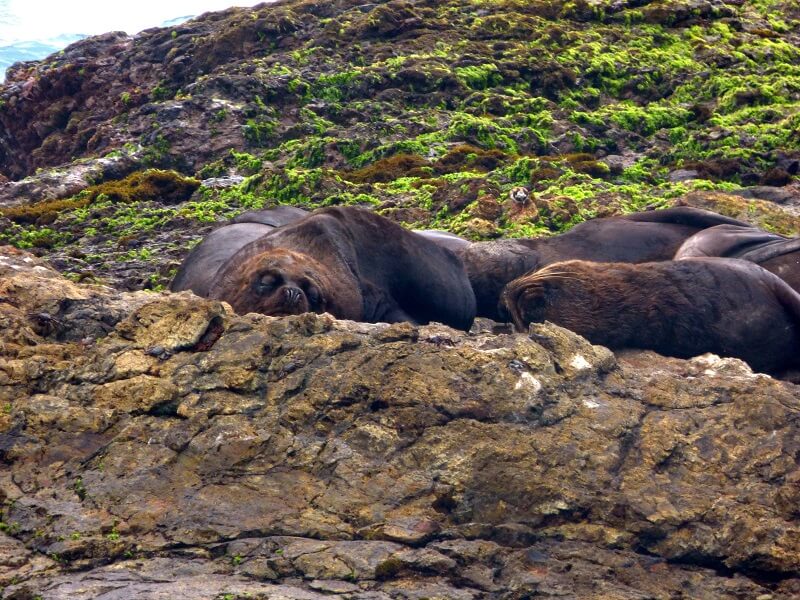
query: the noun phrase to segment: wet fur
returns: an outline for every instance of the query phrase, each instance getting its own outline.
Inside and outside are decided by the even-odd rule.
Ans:
[[[800,365],[800,296],[780,279],[755,264],[735,259],[713,258],[688,258],[684,260],[638,264],[567,261],[554,264],[509,283],[503,295],[503,300],[517,328],[523,332],[531,322],[550,321],[578,333],[591,341],[615,349],[644,347],[666,355],[686,358],[708,352],[744,359],[754,370],[775,374]]]

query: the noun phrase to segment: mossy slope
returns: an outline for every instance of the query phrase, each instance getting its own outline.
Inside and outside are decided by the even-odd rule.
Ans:
[[[32,81],[30,95],[80,105],[94,88],[93,110],[83,113],[75,107],[64,124],[52,116],[39,141],[19,134],[18,145],[40,144],[31,150],[32,162],[56,159],[61,146],[76,156],[135,146],[140,149],[144,166],[172,168],[201,179],[233,174],[247,176],[241,184],[225,188],[202,187],[187,204],[164,206],[162,202],[108,203],[101,218],[123,229],[127,219],[151,220],[150,234],[130,233],[145,248],[160,243],[175,249],[159,256],[176,262],[187,242],[204,231],[200,226],[248,208],[287,202],[312,208],[330,204],[365,204],[409,225],[450,229],[473,238],[556,233],[585,218],[668,204],[690,191],[732,191],[755,184],[796,185],[800,144],[800,6],[791,1],[722,2],[699,0],[639,1],[395,0],[377,3],[289,1],[254,9],[239,9],[213,14],[174,29],[151,32],[129,41],[114,65],[91,62],[72,89],[60,85],[76,50],[10,71],[10,82],[1,91],[0,123],[6,130],[30,132],[33,117],[22,109],[16,82]],[[92,248],[97,223],[80,218],[85,207],[64,206],[46,243],[67,255],[76,249],[76,235]],[[149,90],[130,82],[142,63],[158,54],[166,66],[151,69]],[[532,189],[532,204],[521,208],[506,201],[509,190],[520,184]],[[25,165],[18,161],[9,174],[24,174]],[[111,53],[109,42],[98,53]]]

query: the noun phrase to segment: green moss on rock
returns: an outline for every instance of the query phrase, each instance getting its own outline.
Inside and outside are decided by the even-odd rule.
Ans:
[[[152,200],[168,204],[173,204],[187,200],[200,185],[199,180],[189,177],[185,177],[174,171],[167,171],[155,169],[136,172],[120,180],[110,181],[88,188],[82,193],[92,201],[102,198],[117,202],[136,202]]]

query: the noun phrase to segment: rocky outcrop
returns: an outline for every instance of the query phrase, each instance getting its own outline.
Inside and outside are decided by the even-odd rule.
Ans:
[[[73,196],[95,183],[99,181],[120,179],[140,165],[135,151],[128,154],[111,155],[103,158],[80,160],[60,168],[47,169],[18,181],[7,181],[0,183],[0,207],[4,208]]]
[[[4,598],[323,598],[676,598],[791,598],[800,593],[800,398],[794,385],[752,373],[742,362],[707,355],[686,362],[641,352],[617,356],[553,325],[533,326],[528,336],[478,328],[468,335],[440,326],[366,325],[310,314],[287,318],[233,315],[225,305],[188,294],[119,293],[70,283],[27,254],[5,248],[0,263],[0,497],[2,501],[0,575]]]
[[[294,2],[294,8],[261,5],[255,9],[233,9],[213,14],[170,28],[145,30],[133,38],[120,31],[84,39],[41,62],[19,63],[8,69],[0,98],[0,161],[4,175],[14,180],[30,174],[37,168],[59,165],[79,157],[96,156],[140,141],[157,153],[164,153],[167,145],[171,159],[150,154],[150,163],[171,163],[186,168],[227,154],[231,147],[242,148],[245,142],[241,128],[247,117],[242,110],[255,93],[265,93],[246,73],[236,72],[243,62],[270,54],[277,46],[286,53],[310,39],[301,29],[356,2],[341,1],[322,4]],[[209,117],[231,112],[230,131],[224,134],[207,127]],[[192,96],[203,77],[216,71],[211,91]]]

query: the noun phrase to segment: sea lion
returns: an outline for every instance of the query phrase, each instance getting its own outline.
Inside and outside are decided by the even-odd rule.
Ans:
[[[523,186],[515,186],[510,190],[509,195],[509,199],[515,204],[521,206],[526,206],[530,201],[530,190]]]
[[[258,223],[274,227],[279,227],[299,220],[310,214],[307,210],[298,207],[287,205],[280,205],[272,208],[246,211],[231,219],[231,223]]]
[[[187,255],[170,285],[170,291],[190,290],[200,296],[208,296],[209,285],[220,266],[227,262],[239,249],[275,228],[298,220],[308,215],[308,211],[293,206],[278,206],[274,208],[248,211],[234,218],[227,224],[212,231]]]
[[[462,250],[469,246],[472,242],[455,234],[441,230],[411,230],[416,234],[424,237],[434,242],[443,247],[455,252]]]
[[[354,207],[333,207],[318,210],[299,221],[274,230],[247,244],[227,260],[210,282],[208,297],[228,301],[238,313],[255,312],[272,315],[285,315],[306,312],[328,312],[339,318],[370,322],[391,322],[408,321],[419,324],[437,321],[464,330],[469,330],[475,315],[475,299],[462,263],[455,254],[433,242],[367,210]]]
[[[800,359],[800,296],[778,277],[755,264],[737,259],[715,258],[687,258],[683,260],[636,264],[624,263],[598,263],[574,260],[555,263],[511,282],[503,293],[503,300],[517,329],[523,331],[532,322],[550,321],[580,334],[593,343],[616,349],[630,348],[651,349],[664,355],[687,358],[707,352],[743,359],[756,371],[777,374],[798,366]]]
[[[464,262],[476,296],[478,316],[499,320],[508,320],[498,307],[501,291],[509,282],[529,272],[558,261],[576,259],[603,262],[646,262],[670,259],[685,240],[702,229],[722,224],[747,225],[740,221],[708,211],[689,207],[678,207],[589,220],[577,225],[563,234],[548,238],[525,238],[473,243],[457,252]]]
[[[756,227],[728,225],[719,225],[702,231],[687,239],[675,254],[674,259],[678,260],[689,257],[720,257],[737,258],[755,263],[780,277],[795,290],[800,292],[800,238],[792,238],[764,231]]]

